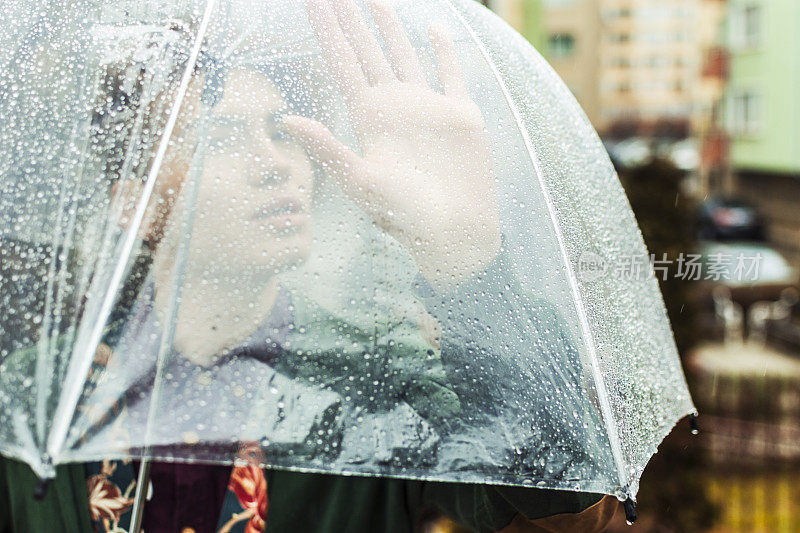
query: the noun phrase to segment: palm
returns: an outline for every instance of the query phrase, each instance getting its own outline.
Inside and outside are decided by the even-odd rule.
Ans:
[[[352,123],[362,149],[361,157],[342,144],[320,123],[293,116],[286,122],[291,132],[304,143],[309,154],[329,167],[344,190],[383,228],[407,247],[423,274],[434,284],[447,285],[460,280],[485,266],[499,249],[499,225],[487,136],[481,112],[468,96],[452,41],[443,29],[432,27],[431,36],[439,65],[439,77],[444,93],[431,89],[426,83],[423,72],[395,14],[387,5],[375,4],[372,9],[387,46],[387,59],[363,22],[352,0],[338,1],[336,14],[326,0],[308,0],[309,15],[330,69],[347,101]]]

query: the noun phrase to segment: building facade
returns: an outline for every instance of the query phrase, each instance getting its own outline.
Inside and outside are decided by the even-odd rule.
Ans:
[[[597,126],[601,117],[601,108],[599,82],[601,76],[600,51],[598,45],[601,38],[600,9],[600,0],[542,0],[542,52],[576,97],[593,125]]]
[[[730,53],[730,70],[725,99],[725,120],[731,140],[730,159],[733,175],[732,192],[756,202],[767,220],[770,239],[796,263],[800,265],[800,209],[797,202],[800,196],[800,66],[800,3],[796,0],[729,0],[727,22]]]
[[[658,129],[667,126],[688,132],[688,119],[692,114],[696,96],[694,92],[701,72],[701,59],[696,28],[698,2],[694,0],[600,0],[600,38],[599,43],[600,65],[599,91],[600,111],[598,129],[608,132],[634,123],[639,133],[658,133]]]
[[[679,137],[692,133],[698,122],[709,121],[714,101],[721,99],[722,81],[710,79],[706,70],[710,49],[720,45],[719,22],[724,14],[724,0],[492,0],[487,4],[537,46],[575,95],[593,124],[602,134],[624,136],[633,134],[656,135],[663,132]]]
[[[727,0],[702,0],[698,5],[699,14],[697,28],[698,43],[701,56],[702,66],[699,84],[694,90],[695,96],[695,103],[691,119],[691,133],[697,140],[699,148],[699,162],[695,192],[701,197],[716,191],[730,188],[729,138],[722,120],[725,108],[725,90],[728,79],[730,58],[727,43],[726,21],[727,17]]]
[[[542,27],[543,17],[541,7],[541,0],[482,0],[482,3],[488,7],[507,22],[530,42],[541,52],[543,48],[543,36]]]

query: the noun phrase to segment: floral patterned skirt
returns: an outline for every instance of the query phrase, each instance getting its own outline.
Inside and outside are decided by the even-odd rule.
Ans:
[[[143,528],[147,532],[170,531],[185,533],[257,533],[263,531],[268,507],[266,478],[262,469],[249,465],[232,467],[219,465],[155,463],[151,467],[150,484],[144,509]],[[128,461],[105,461],[87,465],[87,490],[91,515],[97,532],[125,533],[129,531],[138,464]]]

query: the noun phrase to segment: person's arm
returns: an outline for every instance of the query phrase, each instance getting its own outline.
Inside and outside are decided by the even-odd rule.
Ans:
[[[515,414],[534,421],[551,440],[564,439],[573,454],[593,446],[608,449],[599,443],[589,442],[591,430],[600,425],[599,414],[592,404],[593,386],[570,329],[569,323],[553,302],[533,295],[533,289],[519,280],[504,241],[503,246],[486,268],[446,293],[437,293],[419,275],[417,286],[418,293],[431,315],[440,322],[442,357],[453,385],[459,392],[460,400],[483,410],[504,414],[507,418]],[[584,429],[572,427],[577,423]]]
[[[602,531],[608,526],[618,505],[616,498],[602,494],[530,488],[448,483],[425,483],[422,487],[421,501],[423,505],[436,507],[441,513],[466,528],[479,532],[523,533],[546,532],[574,532],[589,533]]]
[[[556,533],[578,531],[585,533],[602,532],[608,528],[619,506],[619,502],[614,496],[604,495],[598,502],[581,511],[573,513],[561,513],[537,519],[529,519],[521,514],[517,514],[512,522],[498,533]]]
[[[582,465],[590,470],[607,461],[608,447],[577,427],[597,427],[599,420],[590,403],[589,389],[585,388],[582,363],[565,321],[554,305],[532,295],[517,278],[510,255],[504,246],[485,270],[459,285],[450,294],[437,294],[420,279],[420,293],[429,310],[442,324],[442,356],[454,379],[466,382],[468,386],[456,386],[461,401],[473,411],[484,411],[485,419],[483,429],[485,452],[475,451],[470,460],[487,464],[507,460],[506,452],[514,447],[520,464],[497,467],[517,469],[514,474],[554,481],[573,477]],[[600,531],[609,523],[617,505],[616,498],[594,493],[478,484],[426,483],[421,500],[457,522],[477,531]],[[497,438],[491,448],[493,434],[508,427],[512,431]]]

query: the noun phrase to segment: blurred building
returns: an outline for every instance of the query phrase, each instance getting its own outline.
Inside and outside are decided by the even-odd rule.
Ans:
[[[543,43],[541,0],[481,0],[481,2],[497,14],[522,35],[541,52],[543,47]]]
[[[542,0],[542,52],[576,97],[593,125],[597,126],[602,116],[600,93],[601,68],[599,43],[601,39],[600,8],[601,0]]]
[[[732,191],[758,204],[768,223],[768,237],[796,263],[800,263],[800,210],[797,205],[800,194],[800,48],[800,3],[796,0],[729,0],[727,18],[730,53],[730,74],[725,96],[725,121],[731,137],[730,156],[733,173]]]
[[[729,143],[727,132],[722,123],[725,105],[725,91],[729,69],[729,57],[725,22],[727,10],[727,0],[702,0],[698,4],[697,38],[702,64],[698,85],[695,89],[695,105],[691,118],[691,133],[698,140],[699,150],[699,165],[697,175],[697,192],[701,197],[714,191],[730,188]]]
[[[711,115],[711,99],[721,99],[721,87],[710,88],[702,83],[709,49],[720,46],[719,21],[724,13],[722,0],[491,0],[486,3],[538,47],[575,95],[596,128],[603,134],[621,137],[636,134],[684,137],[698,120],[695,116],[701,108]]]
[[[485,4],[518,31],[544,55],[576,97],[592,123],[596,125],[600,115],[599,89],[600,66],[598,43],[600,39],[600,0],[485,0]]]
[[[600,61],[599,94],[599,119],[595,124],[600,131],[608,134],[622,136],[632,133],[663,135],[680,137],[688,135],[689,121],[696,99],[695,91],[700,73],[701,59],[696,26],[698,15],[697,0],[599,0],[600,16],[600,27],[598,44]]]

